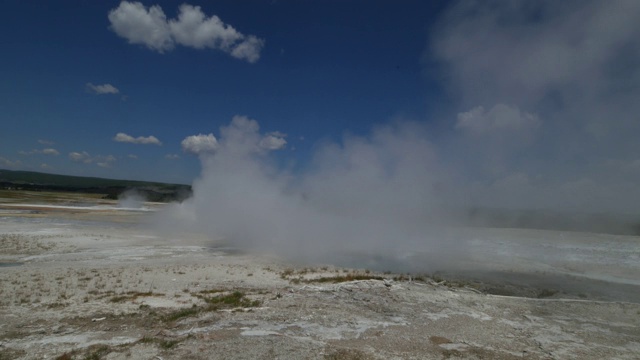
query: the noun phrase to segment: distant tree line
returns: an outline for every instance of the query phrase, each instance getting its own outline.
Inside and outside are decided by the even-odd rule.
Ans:
[[[63,192],[75,192],[91,194],[104,194],[103,199],[108,199],[117,200],[123,193],[134,190],[143,198],[147,201],[158,202],[180,202],[188,198],[192,195],[191,187],[186,185],[180,186],[160,188],[116,186],[102,187],[81,187],[53,185],[29,184],[19,184],[8,182],[0,182],[0,189],[7,190],[40,191]]]
[[[123,193],[133,191],[148,201],[159,202],[168,202],[183,201],[192,195],[192,189],[189,185],[139,181],[107,179],[90,177],[81,177],[22,171],[0,170],[0,189],[9,190],[43,191],[64,192],[74,192],[94,194],[103,194],[105,199],[118,199]]]

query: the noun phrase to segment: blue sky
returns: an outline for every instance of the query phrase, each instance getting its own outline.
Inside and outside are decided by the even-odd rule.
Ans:
[[[70,174],[169,181],[190,182],[199,172],[198,159],[182,152],[180,142],[188,135],[215,133],[235,115],[245,115],[258,120],[263,130],[287,133],[287,148],[279,156],[302,162],[318,139],[339,138],[344,132],[361,133],[369,131],[372,124],[386,122],[395,116],[425,117],[430,96],[443,97],[435,81],[425,76],[422,55],[427,44],[428,29],[441,5],[409,0],[402,6],[389,2],[342,1],[324,2],[297,1],[281,2],[256,1],[245,3],[226,1],[195,3],[207,17],[215,15],[242,34],[253,35],[265,41],[255,62],[236,58],[218,49],[200,49],[179,45],[163,54],[142,44],[132,44],[113,30],[107,14],[120,5],[117,1],[88,2],[84,1],[30,2],[8,0],[1,15],[4,28],[0,35],[4,50],[0,62],[2,70],[0,116],[6,130],[1,133],[0,156],[5,159],[5,167]],[[135,138],[153,136],[162,142],[162,146],[114,142],[117,133],[125,133]],[[159,5],[168,18],[176,18],[182,2],[142,2],[144,8]],[[119,92],[100,94],[88,89],[87,84],[112,86]],[[90,162],[74,162],[68,155],[86,152],[92,157],[102,157]],[[59,155],[36,153],[23,153],[55,148]],[[106,168],[105,157],[115,157]],[[180,159],[166,159],[166,155],[179,155]]]
[[[42,171],[66,174],[190,183],[201,175],[207,157],[233,142],[229,137],[239,124],[259,135],[255,145],[266,158],[302,177],[318,171],[318,161],[326,165],[331,146],[336,161],[351,159],[347,167],[358,167],[351,151],[366,143],[390,170],[400,163],[419,168],[430,162],[426,185],[467,204],[520,207],[561,207],[632,211],[640,210],[640,117],[640,2],[634,0],[540,1],[221,1],[157,1],[5,1],[1,15],[0,90],[0,168]],[[405,157],[394,157],[401,147]]]

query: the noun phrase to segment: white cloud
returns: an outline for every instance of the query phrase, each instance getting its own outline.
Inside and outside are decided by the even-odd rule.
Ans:
[[[287,135],[279,132],[273,132],[271,133],[267,133],[261,140],[258,145],[261,148],[267,150],[276,150],[284,148],[288,142],[283,138]]]
[[[19,154],[24,155],[42,154],[47,155],[53,155],[58,157],[59,153],[56,149],[52,148],[47,148],[43,149],[34,149],[30,151],[26,152],[27,151],[19,151]]]
[[[246,59],[249,63],[254,63],[259,60],[261,50],[264,46],[265,41],[254,36],[250,34],[246,39],[235,46],[231,52],[232,56],[239,59]]]
[[[81,152],[72,152],[68,155],[71,160],[75,162],[92,163],[93,159],[90,155],[90,154],[85,151]]]
[[[195,154],[212,153],[218,149],[218,142],[214,135],[210,133],[211,134],[206,135],[202,134],[189,136],[184,139],[181,143],[182,148],[184,152]]]
[[[96,160],[96,165],[106,168],[110,168],[116,160],[115,156],[109,155],[107,156],[97,156],[97,157],[93,159]]]
[[[117,142],[131,143],[136,144],[146,144],[163,145],[155,136],[150,136],[146,137],[140,136],[135,138],[125,133],[117,133],[113,140]]]
[[[105,94],[118,94],[119,90],[111,84],[95,85],[91,83],[87,83],[86,86],[87,91],[100,95]]]
[[[6,167],[9,168],[16,168],[22,165],[22,164],[19,160],[15,161],[12,161],[6,158],[0,156],[0,166]]]
[[[54,143],[55,142],[47,140],[41,139],[40,138],[37,142],[43,145],[53,145]]]
[[[178,19],[170,19],[169,24],[172,34],[176,42],[182,45],[199,49],[206,48],[218,48],[225,51],[229,51],[233,45],[245,37],[231,26],[223,23],[216,15],[207,18],[199,6],[193,6],[186,4],[182,4],[179,9]]]
[[[127,157],[131,159],[138,159],[138,156],[134,154],[128,154]]]
[[[166,20],[166,16],[160,6],[156,5],[152,6],[148,9],[140,2],[134,2],[122,1],[118,7],[110,11],[108,17],[111,24],[110,29],[120,36],[126,39],[132,44],[141,44],[146,46],[150,49],[160,52],[173,49],[174,42],[171,36],[169,27]]]
[[[265,41],[253,35],[246,36],[238,31],[232,26],[223,22],[218,16],[214,15],[207,17],[199,6],[184,4],[180,6],[177,18],[168,20],[160,6],[154,5],[147,9],[142,3],[124,1],[116,8],[111,10],[108,17],[113,31],[133,44],[142,44],[155,51],[162,52],[172,50],[177,44],[198,49],[208,48],[221,50],[236,58],[253,63],[259,59],[261,50]]]
[[[175,160],[180,158],[180,156],[176,154],[167,154],[166,153],[165,158],[171,160]]]
[[[45,163],[42,163],[40,166],[41,169],[46,170],[51,170],[52,168],[51,166]]]
[[[116,162],[116,158],[112,155],[105,155],[107,156],[101,155],[91,156],[88,152],[84,151],[82,152],[72,152],[68,155],[71,160],[75,162],[79,162],[87,164],[95,163],[98,166],[106,168],[110,168]]]
[[[55,156],[59,155],[59,153],[56,149],[50,148],[46,148],[42,150],[41,151],[42,154],[51,155],[55,155]]]
[[[284,148],[287,143],[285,139],[286,134],[276,131],[263,134],[258,133],[260,129],[257,121],[245,116],[237,115],[233,117],[230,125],[221,128],[220,135],[225,140],[223,144],[211,133],[207,135],[203,134],[189,136],[184,139],[181,144],[184,152],[199,155],[216,153],[223,148],[226,153],[234,153],[239,155],[249,153],[263,153]]]

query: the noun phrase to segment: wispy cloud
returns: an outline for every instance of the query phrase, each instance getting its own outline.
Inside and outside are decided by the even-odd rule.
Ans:
[[[81,152],[72,152],[68,154],[69,157],[72,161],[81,163],[90,164],[94,163],[98,166],[102,167],[109,168],[116,162],[116,158],[112,155],[101,155],[91,156],[86,150]]]
[[[286,134],[278,132],[272,132],[265,134],[259,143],[259,147],[260,147],[266,150],[278,150],[284,148],[288,142],[285,140]]]
[[[40,139],[36,141],[42,145],[52,145],[56,144],[52,141],[41,139]]]
[[[21,161],[18,160],[14,161],[8,159],[0,156],[0,166],[2,166],[8,168],[17,168],[21,166],[22,165]]]
[[[182,148],[184,152],[194,154],[211,153],[215,151],[218,147],[218,143],[216,137],[211,133],[207,135],[202,134],[194,135],[186,137],[181,143]]]
[[[238,143],[243,143],[250,144],[254,152],[265,152],[282,149],[286,146],[287,142],[285,139],[286,134],[276,131],[267,133],[263,135],[259,135],[259,126],[257,121],[241,115],[237,115],[232,118],[231,126],[223,128],[223,136],[229,138],[238,137]],[[187,153],[198,155],[209,154],[213,154],[219,149],[220,145],[216,137],[211,133],[207,135],[203,134],[188,136],[181,142],[182,150]]]
[[[93,159],[88,152],[84,151],[82,152],[72,152],[68,155],[71,160],[75,162],[92,163]]]
[[[139,44],[144,45],[150,49],[161,53],[172,50],[177,44],[198,49],[208,48],[220,50],[236,58],[253,63],[259,60],[264,41],[253,35],[245,35],[236,30],[233,26],[226,24],[216,15],[208,17],[199,6],[184,4],[180,6],[177,18],[168,20],[160,5],[154,5],[147,8],[142,3],[123,1],[118,7],[110,11],[108,17],[111,24],[110,29],[133,44]]]
[[[167,154],[166,153],[165,158],[171,160],[176,160],[180,158],[181,157],[177,154]]]
[[[96,94],[100,95],[107,94],[117,94],[119,93],[119,89],[110,84],[95,85],[91,83],[87,83],[86,86],[87,91]]]
[[[134,154],[128,154],[127,157],[131,159],[138,159],[138,156]]]
[[[120,142],[136,144],[144,144],[163,145],[155,136],[151,136],[143,137],[145,136],[134,137],[129,135],[125,133],[117,133],[113,140],[117,142]]]
[[[30,151],[19,151],[19,154],[24,155],[31,155],[38,154],[51,155],[58,156],[60,152],[53,148],[46,148],[44,149],[34,149]]]
[[[41,150],[42,154],[51,155],[55,155],[55,156],[59,155],[59,153],[56,149],[50,148],[46,148],[46,149]]]
[[[99,156],[95,158],[97,160],[95,164],[101,167],[108,168],[112,167],[113,163],[115,163],[116,159],[114,156],[110,155],[106,156]]]

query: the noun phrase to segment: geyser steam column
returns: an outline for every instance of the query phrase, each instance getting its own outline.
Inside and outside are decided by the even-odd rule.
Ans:
[[[306,171],[293,173],[279,169],[270,158],[270,152],[287,146],[282,133],[260,134],[258,122],[243,116],[235,116],[229,125],[221,128],[219,140],[213,134],[190,136],[182,142],[183,150],[200,156],[203,174],[193,183],[194,197],[169,210],[184,226],[204,232],[216,239],[222,238],[236,247],[261,251],[274,251],[283,255],[312,260],[332,261],[336,254],[355,253],[375,255],[380,254],[396,254],[428,248],[443,248],[442,236],[433,236],[433,228],[425,218],[434,215],[437,208],[432,191],[434,182],[439,181],[435,155],[426,139],[425,130],[422,125],[409,122],[397,123],[375,129],[369,137],[346,137],[341,144],[330,143],[319,147]]]

